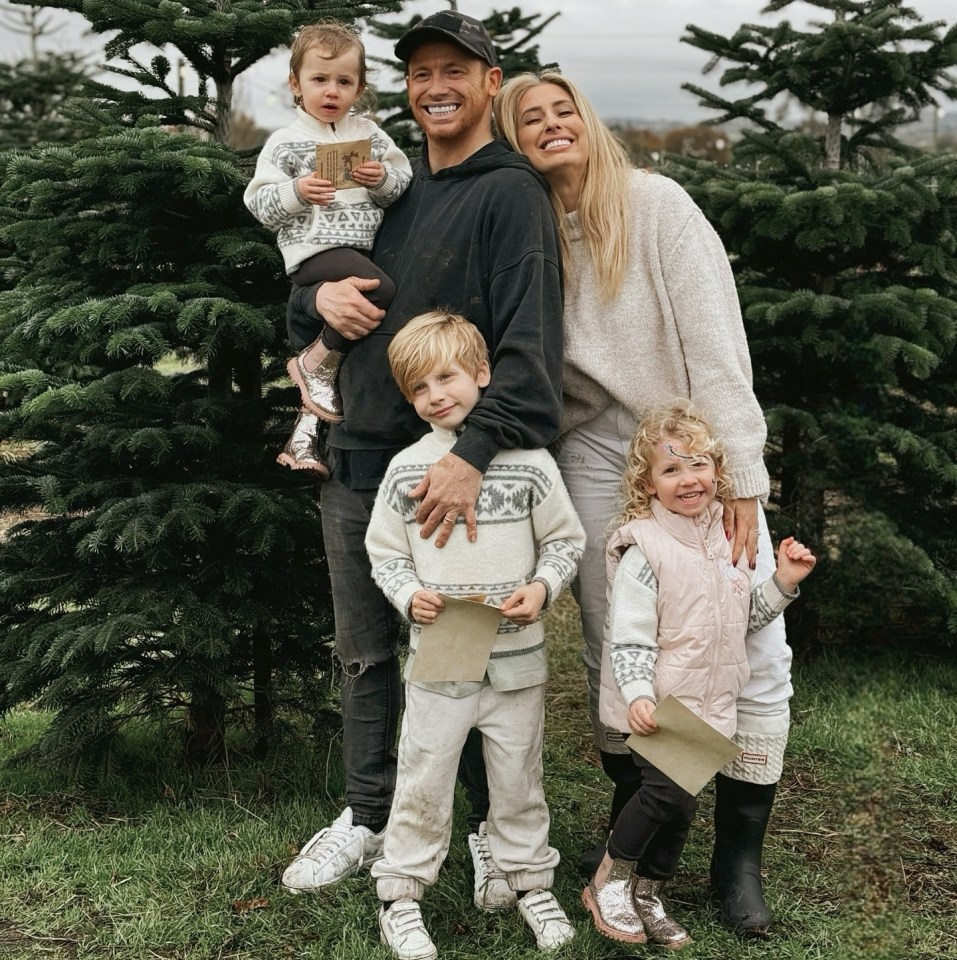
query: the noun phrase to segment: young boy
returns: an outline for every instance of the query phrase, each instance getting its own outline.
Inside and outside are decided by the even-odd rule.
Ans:
[[[450,842],[454,785],[461,749],[471,727],[482,731],[492,802],[486,829],[490,855],[505,875],[540,949],[553,949],[574,937],[574,929],[550,890],[559,855],[548,843],[549,816],[542,787],[543,694],[547,671],[540,611],[571,581],[584,545],[584,534],[552,457],[544,450],[505,450],[496,455],[485,474],[476,508],[478,536],[470,542],[465,522],[457,523],[443,550],[421,537],[415,519],[417,504],[407,494],[449,449],[491,377],[486,345],[477,328],[460,315],[432,312],[415,317],[395,337],[387,352],[395,380],[420,417],[432,425],[432,432],[393,458],[379,489],[366,539],[374,578],[387,597],[411,623],[405,710],[400,736],[397,781],[381,859],[371,867],[380,900],[379,924],[382,939],[401,960],[431,960],[438,955],[423,923],[418,901],[435,881]],[[433,624],[445,609],[440,594],[459,598],[482,594],[503,613],[483,681],[412,682],[409,678],[423,624]]]

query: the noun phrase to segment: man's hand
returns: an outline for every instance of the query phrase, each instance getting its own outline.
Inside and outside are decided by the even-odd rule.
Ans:
[[[547,589],[542,581],[533,581],[532,583],[524,584],[516,589],[503,603],[499,608],[504,617],[519,625],[529,625],[536,621],[547,598]]]
[[[413,596],[410,606],[410,614],[412,619],[419,624],[430,624],[435,622],[438,616],[444,609],[444,602],[436,593],[425,590],[419,590]]]
[[[756,563],[758,539],[758,500],[752,499],[734,499],[724,506],[723,520],[726,534],[730,538],[733,530],[734,540],[732,544],[732,564],[736,565],[742,553],[746,551],[750,569],[755,569]]]
[[[482,473],[466,461],[450,452],[431,466],[423,479],[410,492],[411,499],[423,499],[416,513],[416,521],[421,524],[420,536],[426,540],[438,529],[434,545],[440,549],[446,544],[459,516],[465,516],[468,542],[475,542],[477,535],[475,507],[481,487]]]
[[[656,703],[646,698],[639,698],[629,705],[627,718],[631,731],[638,736],[645,736],[653,734],[658,731],[658,725],[651,716],[656,708]]]
[[[341,281],[323,283],[316,289],[315,300],[316,309],[323,319],[335,330],[348,339],[360,339],[378,327],[385,315],[385,311],[381,310],[363,296],[363,292],[375,290],[379,286],[380,280],[350,277]]]

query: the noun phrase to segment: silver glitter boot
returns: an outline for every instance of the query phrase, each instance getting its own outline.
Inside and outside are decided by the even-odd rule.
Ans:
[[[649,942],[671,949],[679,949],[691,943],[692,938],[685,928],[667,914],[664,906],[658,895],[662,881],[635,876],[632,888],[632,895],[634,908],[641,920]]]
[[[336,384],[338,371],[344,355],[338,351],[332,349],[313,371],[306,370],[304,359],[314,345],[310,345],[287,363],[287,370],[291,378],[299,387],[302,397],[303,405],[313,413],[325,420],[336,423],[343,419],[342,401]]]
[[[634,862],[612,858],[610,870],[599,887],[594,880],[582,892],[582,900],[587,910],[591,913],[595,927],[604,936],[617,941],[629,943],[644,943],[647,939],[642,921],[635,909],[631,893],[634,876]]]
[[[276,462],[293,470],[306,470],[313,471],[320,482],[329,478],[329,466],[323,461],[318,449],[318,417],[304,409],[299,414],[291,434],[283,450],[276,458]]]

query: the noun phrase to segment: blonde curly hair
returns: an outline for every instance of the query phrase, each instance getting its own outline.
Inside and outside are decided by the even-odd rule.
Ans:
[[[694,410],[690,402],[682,402],[669,408],[653,412],[641,420],[629,447],[622,487],[624,506],[620,524],[650,516],[653,495],[649,490],[656,447],[668,439],[678,440],[694,454],[706,456],[714,463],[717,501],[723,504],[733,499],[732,481],[727,468],[727,458],[721,441],[715,437],[710,424]]]

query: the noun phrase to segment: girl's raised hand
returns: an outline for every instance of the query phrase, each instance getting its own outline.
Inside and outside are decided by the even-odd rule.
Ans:
[[[793,537],[788,537],[781,541],[778,550],[776,576],[781,585],[788,593],[792,593],[799,583],[807,577],[816,564],[816,558],[809,549]]]

